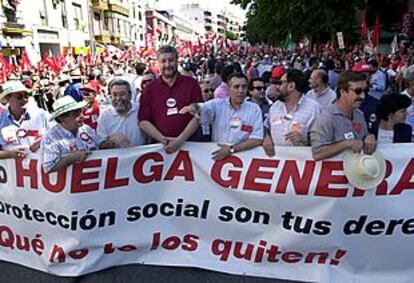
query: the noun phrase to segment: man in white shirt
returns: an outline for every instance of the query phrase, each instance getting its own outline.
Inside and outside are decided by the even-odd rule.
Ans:
[[[0,100],[5,99],[8,103],[7,108],[0,112],[0,159],[11,158],[24,158],[29,149],[33,152],[38,151],[42,137],[49,127],[48,118],[48,113],[42,109],[35,106],[28,107],[29,97],[29,93],[25,86],[19,81],[14,80],[4,83],[2,86],[3,91],[0,96]]]
[[[247,150],[261,145],[263,138],[263,129],[262,114],[259,106],[253,102],[245,101],[247,93],[248,85],[247,77],[240,73],[234,73],[228,78],[229,86],[229,99],[214,99],[202,104],[192,104],[181,109],[179,114],[184,114],[189,112],[200,117],[200,123],[203,128],[210,125],[212,129],[212,141],[218,143],[219,148],[211,154],[214,160],[221,160],[234,153]]]
[[[264,124],[266,131],[263,147],[268,156],[272,156],[275,154],[274,145],[283,146],[303,146],[308,144],[308,133],[311,126],[316,117],[320,114],[320,104],[304,95],[303,92],[307,86],[306,78],[300,70],[294,69],[290,69],[282,76],[281,83],[279,90],[280,93],[279,98],[271,107],[267,118]]]
[[[311,74],[309,81],[309,86],[312,88],[306,94],[306,96],[316,101],[321,105],[322,109],[326,109],[327,107],[331,105],[336,98],[336,94],[334,90],[331,89],[328,85],[329,81],[329,77],[325,70],[321,69],[315,69]]]
[[[146,139],[138,124],[138,103],[131,101],[131,87],[128,81],[116,79],[109,84],[109,89],[111,100],[111,106],[102,113],[99,118],[98,121],[97,131],[98,135],[105,139],[114,134],[122,134],[125,138],[125,142],[122,147],[136,146],[145,144]]]

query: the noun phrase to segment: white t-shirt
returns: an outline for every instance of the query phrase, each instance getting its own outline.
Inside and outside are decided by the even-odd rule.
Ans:
[[[378,143],[381,144],[389,144],[393,143],[394,131],[392,130],[386,130],[379,128],[378,131]]]
[[[103,112],[101,114],[98,119],[97,134],[105,139],[107,139],[109,136],[117,133],[122,134],[127,137],[130,143],[130,146],[137,146],[145,144],[145,137],[138,125],[138,110],[139,108],[137,103],[132,103],[130,111],[124,116],[120,116],[116,111],[113,106],[111,106]]]

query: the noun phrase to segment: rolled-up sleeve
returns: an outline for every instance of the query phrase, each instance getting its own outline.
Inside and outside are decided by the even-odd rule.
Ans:
[[[257,107],[257,108],[253,113],[254,120],[253,126],[253,130],[249,138],[250,139],[257,139],[262,140],[264,135],[263,121],[262,117],[262,113],[259,107]]]
[[[62,156],[61,152],[58,145],[52,141],[51,141],[46,138],[42,142],[42,165],[45,172],[48,173],[59,161]]]
[[[326,119],[327,115],[322,115],[324,116],[319,116],[315,121],[311,127],[310,134],[310,141],[312,148],[312,152],[315,153],[317,149],[318,149],[323,146],[331,144],[335,142],[334,131],[333,133],[332,123]]]

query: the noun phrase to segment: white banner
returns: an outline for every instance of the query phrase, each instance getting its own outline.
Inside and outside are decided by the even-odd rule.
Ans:
[[[320,282],[412,282],[414,271],[412,260],[414,256],[414,171],[413,144],[381,147],[387,162],[386,179],[375,190],[363,191],[352,187],[347,183],[340,158],[318,162],[312,160],[309,148],[276,148],[276,157],[267,158],[261,149],[240,153],[218,162],[212,161],[210,154],[218,147],[214,144],[192,144],[185,145],[177,154],[167,155],[159,145],[122,150],[96,151],[84,162],[50,175],[41,172],[39,160],[31,159],[22,161],[9,160],[0,162],[0,259],[61,276],[76,276],[100,270],[112,266],[134,263],[176,266],[190,266],[231,273],[274,278]]]

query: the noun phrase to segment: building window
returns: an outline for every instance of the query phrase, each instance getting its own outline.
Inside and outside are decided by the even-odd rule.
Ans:
[[[101,27],[100,22],[101,24],[101,18],[99,13],[94,13],[93,16],[94,17],[93,24],[95,34],[101,34]]]
[[[142,13],[140,12],[139,11],[138,16],[139,21],[142,21]]]
[[[107,31],[108,31],[108,24],[109,20],[107,16],[108,15],[104,15],[103,25],[103,29]]]
[[[72,3],[73,10],[74,12],[73,16],[75,28],[77,30],[83,30],[84,26],[83,25],[82,6],[78,4],[74,3]]]

